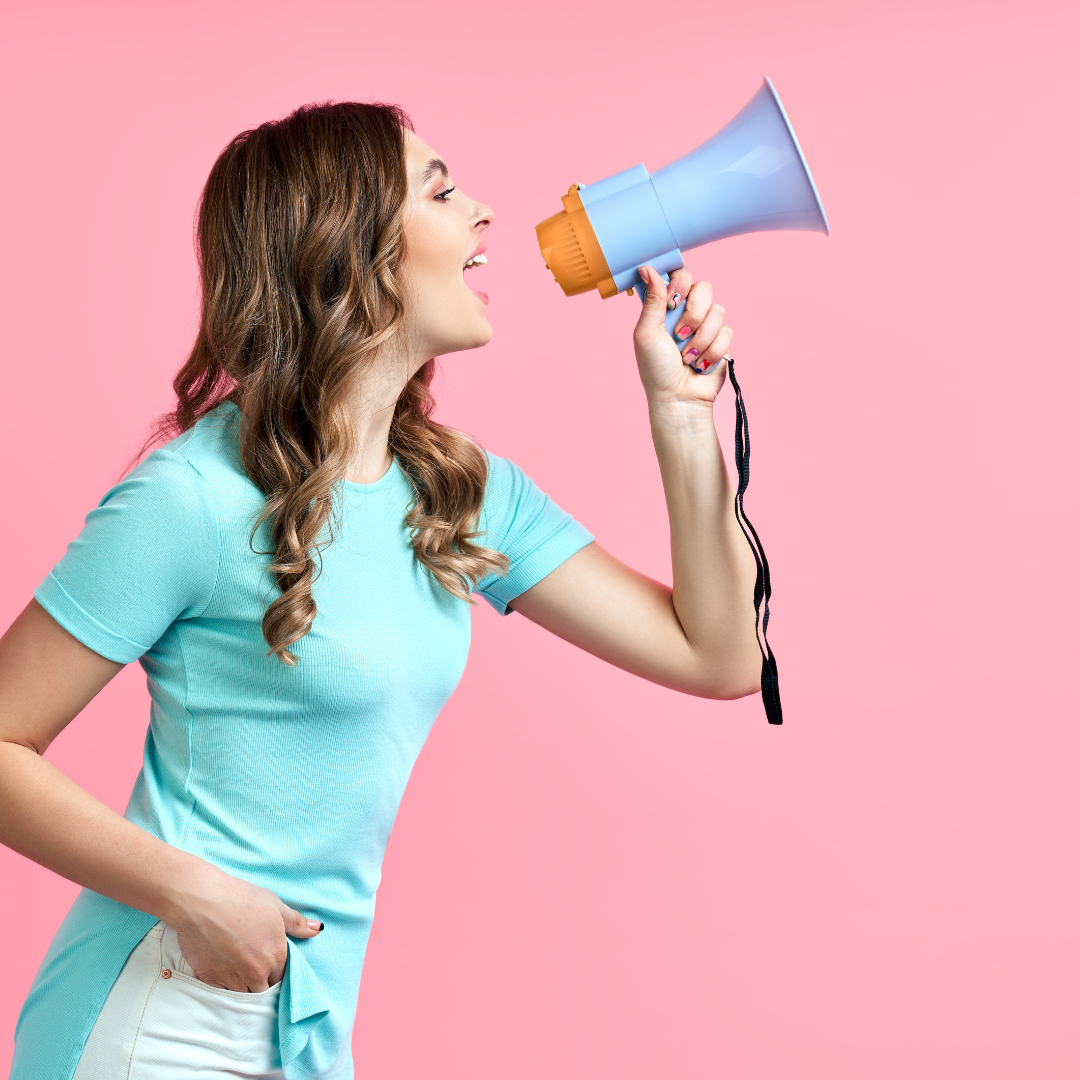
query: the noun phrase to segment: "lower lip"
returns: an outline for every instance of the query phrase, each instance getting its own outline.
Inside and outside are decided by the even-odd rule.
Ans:
[[[470,288],[470,292],[471,290],[486,306],[489,302],[489,298],[487,294],[478,290]]]

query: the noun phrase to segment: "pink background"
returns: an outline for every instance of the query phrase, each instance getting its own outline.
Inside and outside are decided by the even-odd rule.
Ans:
[[[1050,1078],[1078,1076],[1077,712],[1070,676],[1074,635],[1078,22],[1076,4],[1036,2],[562,4],[264,3],[13,3],[4,14],[4,405],[3,623],[14,617],[170,399],[169,381],[194,336],[193,206],[214,156],[236,131],[315,99],[400,101],[466,189],[497,209],[488,265],[472,280],[491,294],[492,345],[442,362],[439,415],[520,464],[622,559],[661,578],[668,575],[666,517],[628,337],[637,302],[563,297],[538,258],[533,230],[573,180],[591,181],[642,160],[655,169],[716,131],[770,74],[800,135],[834,233],[744,236],[693,255],[728,307],[753,427],[754,469],[748,504],[775,568],[774,632],[788,722],[770,730],[757,698],[726,704],[687,699],[606,667],[525,622],[477,611],[472,662],[419,761],[392,837],[354,1036],[361,1076],[495,1078]],[[56,743],[49,757],[112,806],[122,809],[139,762],[148,704],[139,669],[131,666]],[[3,851],[0,1049],[6,1061],[18,1006],[75,887]],[[719,429],[731,445],[731,397],[726,390]]]

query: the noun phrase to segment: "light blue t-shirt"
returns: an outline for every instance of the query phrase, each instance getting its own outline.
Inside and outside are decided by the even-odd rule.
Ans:
[[[285,903],[326,924],[313,939],[290,941],[278,1017],[281,1060],[288,1080],[310,1080],[330,1068],[349,1039],[384,851],[410,771],[436,716],[460,679],[470,646],[470,607],[437,584],[415,558],[404,518],[414,492],[396,463],[373,485],[342,484],[339,519],[312,593],[319,609],[310,632],[292,648],[300,660],[294,669],[267,655],[260,620],[275,594],[267,526],[251,536],[264,499],[241,468],[237,447],[238,409],[225,404],[144,461],[90,512],[83,530],[34,596],[62,626],[97,653],[121,663],[139,660],[147,674],[152,709],[143,762],[125,816],[148,832],[233,874],[276,892]],[[156,922],[155,917],[83,889],[55,937],[24,1006],[17,1031],[12,1080],[69,1080],[105,998],[132,948]],[[548,498],[514,464],[492,455],[480,524],[484,544],[509,556],[510,571],[481,581],[477,590],[499,611],[594,538]]]

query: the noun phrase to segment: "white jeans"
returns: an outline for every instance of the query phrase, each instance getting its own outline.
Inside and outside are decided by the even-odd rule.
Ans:
[[[277,1037],[277,1011],[280,983],[261,993],[242,993],[211,986],[198,980],[181,955],[175,931],[160,921],[133,950],[108,996],[87,1041],[73,1080],[233,1080],[283,1080]]]

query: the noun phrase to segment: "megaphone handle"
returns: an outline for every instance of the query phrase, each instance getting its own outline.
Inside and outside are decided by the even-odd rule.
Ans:
[[[665,317],[665,328],[669,334],[681,347],[682,343],[676,338],[675,333],[685,312],[686,301],[684,299],[675,309],[668,311]],[[633,286],[643,304],[647,290],[647,285],[642,281]],[[660,275],[667,284],[670,274],[664,273]]]

